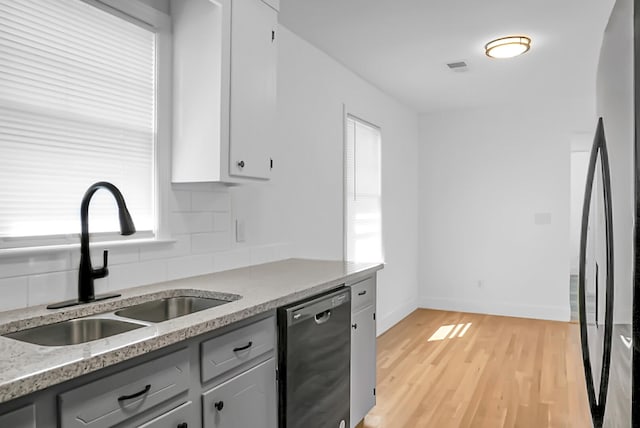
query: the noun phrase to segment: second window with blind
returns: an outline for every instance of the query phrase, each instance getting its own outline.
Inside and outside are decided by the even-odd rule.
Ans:
[[[344,205],[345,253],[345,259],[349,261],[362,262],[380,262],[384,260],[382,236],[381,189],[381,131],[378,127],[352,115],[346,115],[345,160],[345,201]]]

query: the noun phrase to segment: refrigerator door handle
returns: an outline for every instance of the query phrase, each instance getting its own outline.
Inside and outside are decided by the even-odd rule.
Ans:
[[[582,214],[578,285],[579,289],[579,301],[580,329],[583,360],[587,390],[594,427],[601,428],[603,423],[608,388],[611,356],[614,299],[613,294],[613,260],[614,262],[611,186],[609,161],[604,130],[603,119],[599,118],[589,161]],[[586,250],[590,205],[598,155],[600,155],[603,186],[605,222],[606,256],[606,276],[604,340],[604,348],[602,358],[600,385],[597,398],[595,389],[588,343],[587,319],[586,314]]]

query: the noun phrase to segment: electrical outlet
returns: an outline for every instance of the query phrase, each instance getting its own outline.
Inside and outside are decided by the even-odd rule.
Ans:
[[[235,224],[236,238],[236,242],[238,243],[245,242],[245,225],[244,220],[242,220],[236,219]]]

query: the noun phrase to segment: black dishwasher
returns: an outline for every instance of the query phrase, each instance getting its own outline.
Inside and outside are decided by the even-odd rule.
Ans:
[[[348,428],[350,409],[350,360],[351,330],[350,289],[344,287],[339,289],[278,309],[279,349],[279,368],[278,372],[280,428]]]

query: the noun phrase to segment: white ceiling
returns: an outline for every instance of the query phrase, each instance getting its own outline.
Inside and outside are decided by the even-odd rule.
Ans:
[[[280,22],[288,28],[384,91],[420,112],[428,112],[494,104],[519,103],[553,98],[582,96],[592,98],[595,90],[595,73],[603,31],[614,0],[318,0],[281,0]],[[519,58],[501,60],[488,59],[484,54],[484,44],[492,39],[513,34],[526,34],[533,38],[532,50]],[[445,63],[465,60],[470,67],[464,72],[452,72]]]

